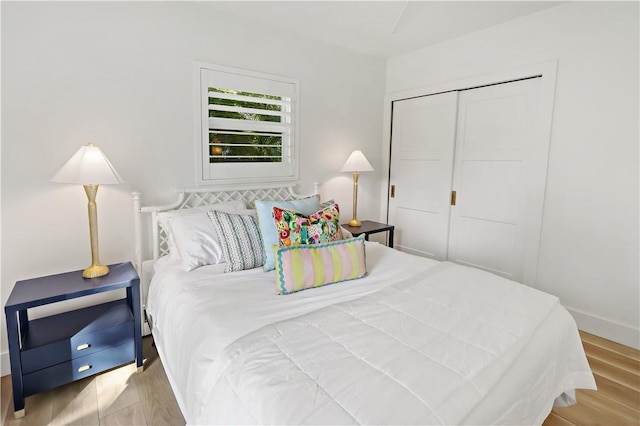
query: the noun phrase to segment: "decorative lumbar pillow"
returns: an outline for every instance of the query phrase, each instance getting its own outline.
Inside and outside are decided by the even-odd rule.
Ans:
[[[335,203],[308,216],[296,211],[282,209],[278,207],[273,208],[274,220],[278,234],[278,246],[286,246],[304,244],[315,244],[336,241],[342,239],[342,235],[339,220],[339,205]]]
[[[195,223],[202,223],[202,219],[208,219],[206,213],[208,210],[217,210],[232,213],[241,213],[245,211],[246,207],[244,201],[240,200],[234,200],[210,205],[200,206],[188,209],[172,210],[158,213],[157,218],[158,222],[164,231],[167,238],[167,242],[169,250],[169,255],[172,260],[180,260],[180,255],[177,247],[172,229],[172,223],[175,219],[187,216],[191,217],[200,216],[199,220],[195,218]],[[189,224],[189,219],[184,219],[182,225],[185,231]]]
[[[256,218],[252,215],[245,215],[231,214],[218,211],[208,211],[208,215],[219,237],[220,243],[226,263],[225,272],[239,271],[258,267],[264,265],[264,257],[261,236],[257,225]]]
[[[276,285],[278,294],[287,294],[311,288],[333,283],[360,278],[366,275],[365,241],[363,236],[350,239],[321,244],[273,247],[276,261]]]
[[[313,195],[313,196],[298,200],[286,201],[278,201],[256,200],[255,203],[260,231],[263,242],[263,249],[265,256],[264,270],[269,271],[275,269],[275,261],[271,245],[278,244],[278,233],[273,218],[273,207],[280,207],[286,209],[294,210],[302,213],[308,215],[319,210],[320,202],[320,195]]]

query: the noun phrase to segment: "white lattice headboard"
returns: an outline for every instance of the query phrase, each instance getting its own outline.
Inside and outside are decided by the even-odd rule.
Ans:
[[[141,193],[133,192],[135,243],[136,266],[139,272],[145,259],[145,249],[151,248],[151,259],[156,259],[163,255],[168,254],[168,245],[167,236],[158,223],[157,214],[165,211],[186,209],[234,200],[243,200],[250,209],[255,200],[276,200],[283,201],[297,199],[307,196],[296,193],[292,186],[274,185],[252,186],[239,188],[221,187],[212,187],[181,190],[177,192],[177,200],[171,204],[155,206],[141,206]],[[143,225],[143,216],[148,214],[151,216],[151,232],[144,232]],[[318,194],[318,184],[314,183],[314,194]]]

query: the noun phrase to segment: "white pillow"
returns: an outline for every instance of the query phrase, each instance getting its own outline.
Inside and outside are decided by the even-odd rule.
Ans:
[[[170,226],[173,239],[183,267],[184,271],[190,271],[201,266],[220,263],[224,261],[222,250],[217,234],[213,226],[206,213],[202,211],[197,214],[180,216],[173,219]]]
[[[231,201],[188,209],[175,210],[164,212],[158,212],[157,217],[158,221],[168,238],[169,255],[172,260],[180,260],[180,253],[176,245],[174,236],[171,227],[173,220],[179,217],[194,216],[200,215],[208,219],[206,212],[210,210],[216,210],[231,213],[240,213],[246,211],[245,203],[240,200]],[[187,231],[185,228],[186,224],[182,224],[180,229]]]
[[[198,214],[180,216],[175,218],[171,222],[171,231],[180,260],[183,269],[188,272],[202,266],[218,264],[226,262],[220,236],[207,215],[207,211],[199,211]],[[233,214],[251,216],[256,217],[255,210],[241,209],[234,212]],[[214,208],[208,211],[222,211]]]
[[[197,214],[200,211],[196,209],[184,209],[186,210],[181,210],[165,212],[160,212],[157,216],[158,222],[160,226],[164,231],[167,237],[167,241],[169,252],[169,258],[172,260],[180,260],[179,254],[175,243],[174,238],[171,232],[170,224],[175,218],[184,216]]]

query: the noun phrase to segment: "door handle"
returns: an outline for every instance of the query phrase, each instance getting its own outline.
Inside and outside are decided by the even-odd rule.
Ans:
[[[390,192],[390,198],[395,198],[395,185],[391,185]]]
[[[456,205],[457,192],[454,189],[451,193],[451,205],[454,206]]]

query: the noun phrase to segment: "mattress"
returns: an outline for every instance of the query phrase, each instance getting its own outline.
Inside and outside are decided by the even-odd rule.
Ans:
[[[188,273],[182,271],[177,263],[162,259],[157,262],[147,301],[147,310],[156,344],[179,405],[188,424],[237,423],[301,423],[298,417],[261,417],[254,412],[247,416],[246,403],[236,396],[237,387],[223,385],[231,379],[221,366],[229,364],[233,354],[255,346],[256,337],[272,329],[287,327],[340,306],[363,303],[370,298],[386,298],[385,293],[403,283],[410,283],[443,267],[441,263],[393,250],[376,243],[366,243],[368,276],[361,279],[308,290],[284,296],[276,295],[274,271],[266,273],[259,269],[223,274],[223,265],[206,266]],[[502,301],[504,288],[522,289],[546,302],[528,304],[545,306],[514,346],[499,357],[500,368],[485,368],[474,374],[472,388],[485,388],[473,401],[462,397],[464,409],[454,409],[455,416],[439,413],[415,423],[508,424],[540,424],[548,414],[554,402],[571,401],[575,388],[595,388],[593,377],[586,361],[574,321],[565,309],[551,296],[499,278],[500,284],[490,284],[495,276],[479,271],[477,298]],[[253,400],[264,394],[266,399],[258,404],[283,404],[282,413],[296,401],[269,398],[260,389],[270,388],[268,373],[256,377],[244,373],[232,379],[255,384],[247,395]],[[306,419],[312,423],[346,423],[345,418],[321,410]],[[457,302],[448,294],[441,302],[443,310],[456,309],[468,317],[471,305]],[[352,423],[394,423],[393,418],[364,416],[353,418]],[[424,392],[431,393],[447,386],[434,380]],[[458,352],[445,349],[439,355],[444,363]],[[358,410],[367,411],[367,401],[363,400]],[[476,357],[468,357],[463,361],[471,366]],[[447,299],[457,307],[447,307]],[[402,330],[402,321],[395,327]]]

